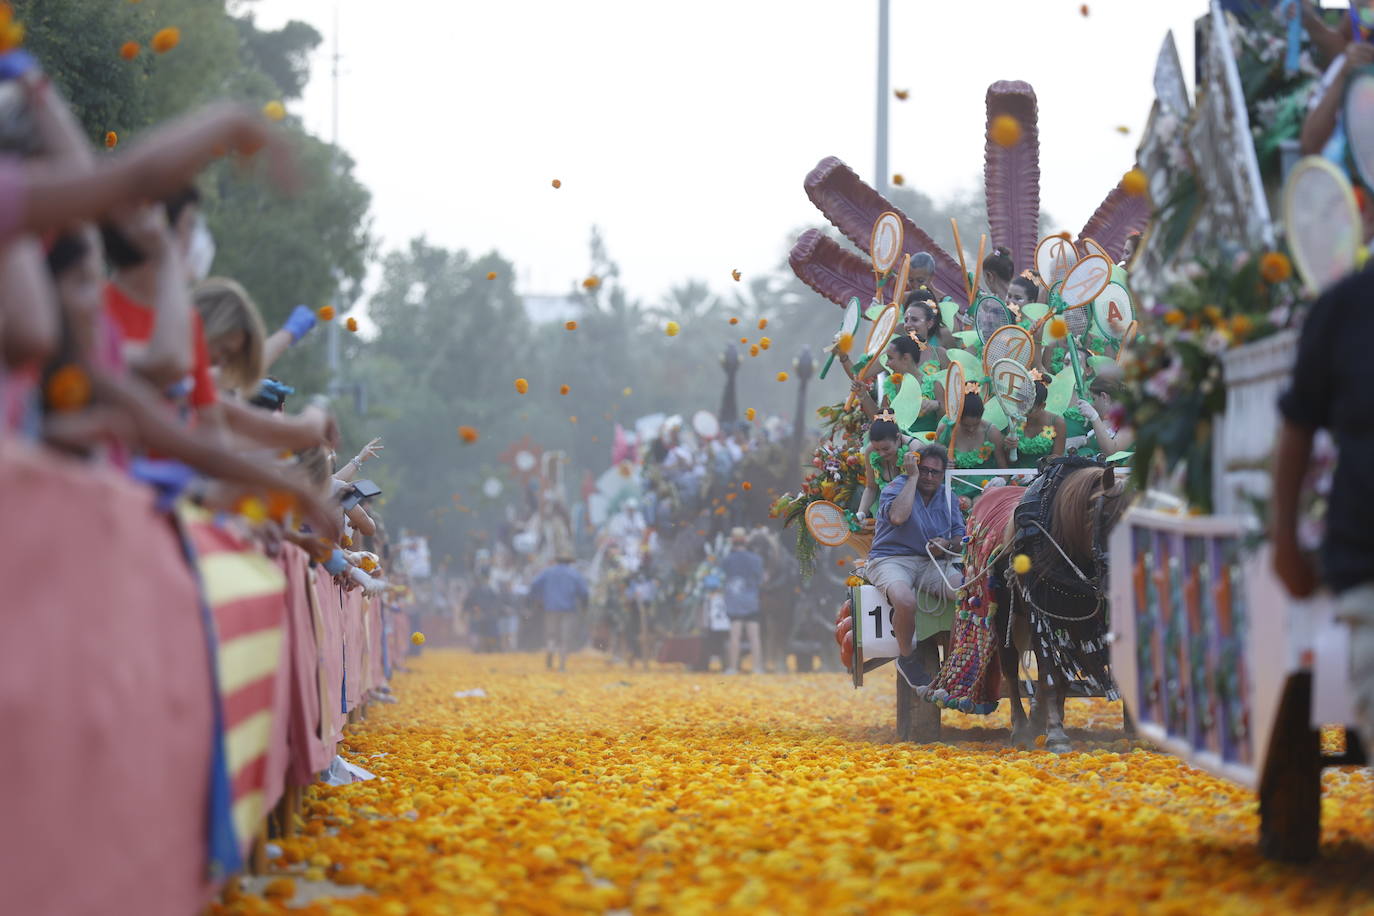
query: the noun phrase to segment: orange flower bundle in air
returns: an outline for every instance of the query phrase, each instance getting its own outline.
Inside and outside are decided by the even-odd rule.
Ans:
[[[1137,167],[1124,174],[1121,184],[1123,191],[1132,196],[1139,196],[1145,194],[1148,188],[1148,179],[1144,172]]]
[[[526,394],[529,387],[528,382],[524,377],[518,378],[514,381],[514,386],[518,393],[522,395]]]
[[[575,414],[569,417],[569,421],[572,425],[578,423],[578,418]]]
[[[738,342],[742,345],[748,344],[748,337],[741,337]]]
[[[162,54],[167,52],[178,46],[181,36],[179,28],[175,27],[166,27],[156,32],[149,44],[155,53]]]
[[[751,407],[746,409],[745,414],[747,420],[752,421],[756,418],[756,410]]]
[[[740,483],[741,490],[748,491],[752,489],[752,484],[748,481],[744,481]]]
[[[759,330],[765,330],[768,324],[768,318],[760,318],[757,326]]]
[[[142,47],[136,41],[127,41],[120,47],[120,54],[121,58],[127,61],[132,60],[137,57]]]
[[[551,184],[554,189],[558,189],[561,188],[561,181],[556,178],[552,180]]]
[[[486,274],[486,279],[489,281],[495,280],[498,274],[494,271],[491,271]]]
[[[732,271],[732,277],[737,283],[741,278],[742,274],[737,268]]]
[[[751,357],[756,357],[759,355],[760,349],[758,345],[754,345],[750,347],[749,353]]]
[[[674,337],[680,332],[680,325],[675,321],[667,321],[667,323],[664,330],[665,336]]]
[[[988,132],[989,138],[996,144],[1004,148],[1008,148],[1019,143],[1022,137],[1022,127],[1015,117],[1003,113],[994,118]]]
[[[81,409],[89,403],[91,395],[91,386],[89,378],[83,369],[75,365],[70,364],[57,369],[49,379],[45,391],[46,403],[55,411],[71,411]]]
[[[236,513],[255,524],[261,524],[268,519],[267,509],[263,502],[256,496],[245,496],[236,502],[234,509]]]
[[[573,320],[565,322],[565,329],[569,331],[574,331],[577,329],[578,325],[577,321]]]
[[[22,24],[13,20],[13,9],[8,2],[0,3],[0,53],[7,53],[22,45],[25,37],[25,29]]]
[[[583,289],[592,290],[598,288],[601,282],[600,278],[594,275],[586,277],[582,282]]]
[[[782,371],[777,373],[776,380],[779,382],[786,382],[789,377],[788,372]]]
[[[426,637],[423,633],[416,631],[411,634],[410,641],[417,646],[423,645],[426,641]],[[336,875],[334,880],[338,881],[338,876]]]
[[[1292,275],[1292,266],[1288,257],[1281,252],[1272,251],[1264,254],[1260,262],[1260,272],[1263,279],[1270,284],[1276,284],[1288,280]]]
[[[458,428],[458,432],[460,437],[464,443],[469,444],[475,443],[478,439],[480,434],[474,427],[467,425],[463,425]]]
[[[761,338],[759,342],[759,346],[764,350],[768,350],[771,345],[771,339],[766,336]]]
[[[328,304],[317,309],[317,315],[320,320],[325,321],[331,321],[335,316],[335,312],[333,307]]]
[[[275,521],[282,522],[296,507],[296,497],[291,493],[284,491],[271,491],[268,496],[267,507],[267,515]]]
[[[909,90],[905,89],[894,89],[894,96],[900,101],[905,101],[909,96]]]
[[[892,184],[895,186],[903,186],[905,181],[903,173],[895,173],[892,177]]]
[[[570,391],[570,386],[566,384],[560,385],[559,393],[562,395],[568,395]]]
[[[729,320],[729,324],[733,326],[739,323],[739,317],[731,317]]]
[[[114,131],[108,131],[105,136],[105,148],[112,149],[116,147],[118,143],[118,134]]]

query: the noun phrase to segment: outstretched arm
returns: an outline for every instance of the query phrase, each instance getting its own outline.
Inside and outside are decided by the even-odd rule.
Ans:
[[[1310,595],[1317,588],[1317,577],[1311,564],[1301,551],[1297,537],[1299,504],[1302,485],[1309,467],[1315,431],[1284,420],[1280,428],[1273,478],[1273,511],[1270,529],[1273,545],[1275,570],[1291,594],[1298,598]]]
[[[293,155],[285,134],[270,128],[265,118],[242,106],[224,103],[202,109],[149,133],[128,151],[93,169],[63,161],[37,160],[24,166],[22,228],[40,233],[109,214],[121,205],[130,201],[162,199],[187,185],[202,168],[226,151],[253,153],[263,150],[272,179],[285,191],[294,191],[298,181]]]

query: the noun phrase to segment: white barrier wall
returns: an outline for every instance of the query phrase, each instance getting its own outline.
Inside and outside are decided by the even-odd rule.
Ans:
[[[1238,518],[1188,517],[1132,508],[1114,530],[1111,541],[1111,621],[1113,670],[1123,697],[1135,715],[1143,737],[1200,768],[1255,788],[1280,692],[1294,660],[1288,657],[1287,606],[1282,590],[1269,571],[1267,554],[1253,555],[1243,549],[1244,525]]]

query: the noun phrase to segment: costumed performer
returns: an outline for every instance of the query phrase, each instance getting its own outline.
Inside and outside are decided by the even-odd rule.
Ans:
[[[977,383],[968,382],[962,414],[957,425],[957,433],[954,438],[955,450],[952,461],[957,470],[1003,469],[1007,467],[1003,436],[992,423],[984,418],[984,405]],[[957,479],[953,484],[954,493],[972,500],[981,492],[981,488]],[[939,444],[948,448],[955,425],[945,422],[937,438]]]

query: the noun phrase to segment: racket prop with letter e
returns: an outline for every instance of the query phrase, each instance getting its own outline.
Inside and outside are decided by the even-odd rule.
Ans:
[[[990,382],[997,401],[1009,421],[1009,426],[1016,426],[1023,423],[1034,404],[1035,392],[1033,380],[1027,367],[1012,359],[1003,358],[997,361],[992,367],[989,373]],[[1009,456],[1013,461],[1018,456],[1014,448]]]

